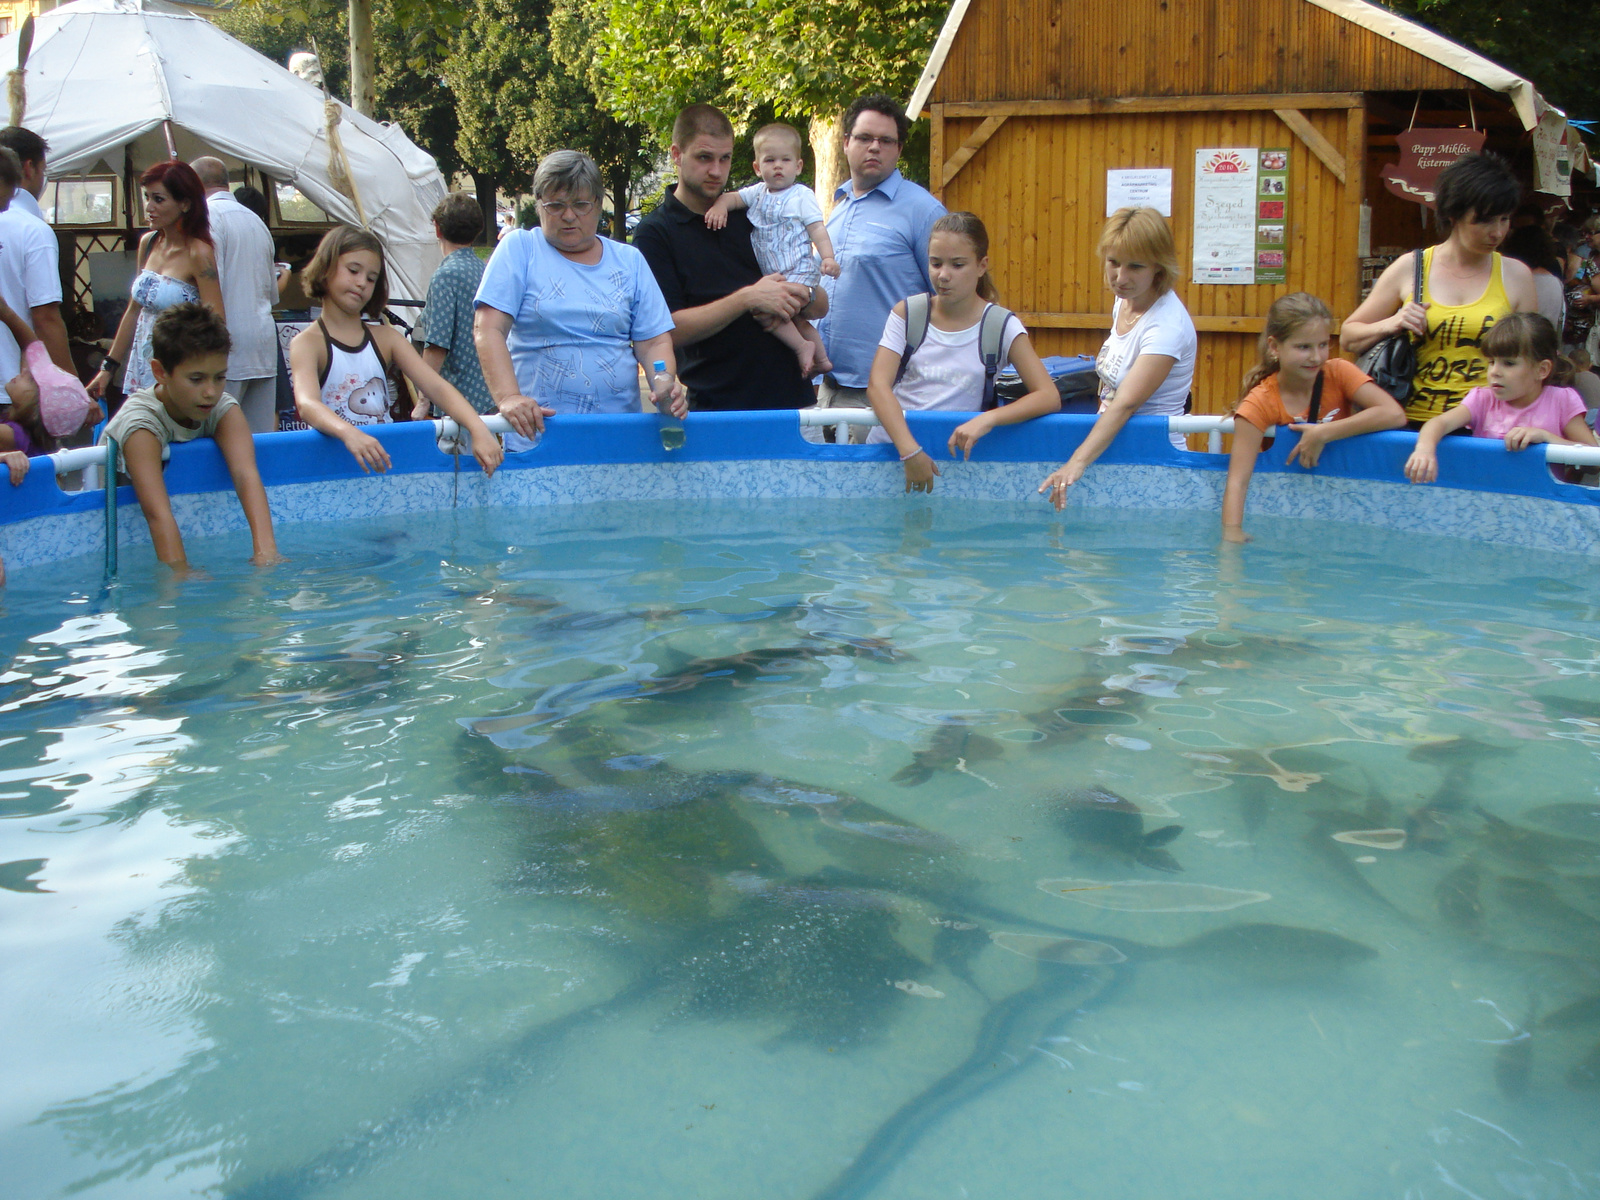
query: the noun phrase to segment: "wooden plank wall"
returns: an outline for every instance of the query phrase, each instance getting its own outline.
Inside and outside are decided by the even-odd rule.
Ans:
[[[931,102],[1015,99],[1042,99],[1462,88],[1476,86],[1448,68],[1303,0],[1017,0],[973,0],[932,94]]]
[[[1306,290],[1322,297],[1340,319],[1355,307],[1358,282],[1356,241],[1363,154],[1347,154],[1348,188],[1270,111],[1249,111],[1009,118],[943,191],[947,207],[978,212],[990,230],[992,271],[1005,304],[1025,316],[1041,354],[1095,353],[1109,328],[1111,299],[1093,249],[1104,221],[1106,168],[1171,167],[1174,173],[1174,234],[1185,279],[1177,290],[1202,329],[1195,387],[1196,412],[1225,412],[1236,399],[1239,380],[1254,359],[1257,334],[1271,301],[1288,292]],[[1287,285],[1223,286],[1190,284],[1194,152],[1201,147],[1290,147],[1291,151]],[[1349,109],[1307,110],[1306,117],[1334,146],[1345,150],[1351,136]],[[936,146],[955,147],[979,125],[978,119],[944,120],[935,105]]]

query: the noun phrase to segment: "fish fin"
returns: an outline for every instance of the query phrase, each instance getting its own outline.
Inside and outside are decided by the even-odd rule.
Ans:
[[[1143,865],[1159,870],[1174,873],[1182,872],[1183,868],[1171,854],[1164,850],[1142,847],[1136,856],[1136,860]]]
[[[933,771],[921,762],[915,760],[891,776],[891,781],[908,787],[917,786],[928,781],[932,777]]]
[[[1184,827],[1180,825],[1169,825],[1149,832],[1144,835],[1143,845],[1149,849],[1153,849],[1165,846],[1177,838],[1183,831]]]

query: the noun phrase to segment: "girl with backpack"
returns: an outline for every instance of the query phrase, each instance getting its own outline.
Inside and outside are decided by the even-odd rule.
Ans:
[[[893,442],[905,469],[906,491],[932,492],[934,478],[941,472],[929,453],[910,434],[905,418],[905,411],[969,411],[978,414],[958,427],[947,442],[950,455],[968,457],[974,444],[997,425],[1016,423],[1059,411],[1059,392],[1032,346],[1020,319],[997,304],[997,292],[988,273],[988,234],[980,218],[969,212],[953,212],[942,217],[933,225],[928,246],[929,276],[935,290],[897,303],[888,317],[869,377],[868,398],[882,425],[867,438],[869,443]],[[995,376],[1009,363],[1030,390],[1018,401],[997,408],[994,393]]]

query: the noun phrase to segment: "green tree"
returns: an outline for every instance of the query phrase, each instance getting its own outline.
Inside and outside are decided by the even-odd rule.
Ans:
[[[1596,13],[1592,5],[1578,0],[1381,0],[1391,9],[1466,45],[1533,82],[1543,96],[1575,119],[1600,118],[1600,42],[1592,33]]]
[[[694,101],[716,103],[738,123],[748,123],[761,107],[808,124],[818,192],[828,197],[843,175],[842,144],[836,122],[845,104],[868,90],[907,97],[920,73],[948,9],[947,0],[705,0],[690,6],[678,0],[589,0],[606,14],[593,24],[599,30],[600,100],[623,118],[642,122],[665,134],[679,108]]]

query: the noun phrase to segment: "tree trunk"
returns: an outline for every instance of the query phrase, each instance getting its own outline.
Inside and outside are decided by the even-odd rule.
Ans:
[[[630,205],[629,186],[630,182],[628,166],[624,163],[611,165],[607,185],[612,203],[612,225],[611,236],[615,241],[627,242],[626,218]]]
[[[482,241],[492,247],[496,244],[498,229],[497,199],[498,181],[494,176],[476,171],[472,171],[473,186],[478,202],[483,213],[484,225]]]
[[[815,183],[814,188],[825,215],[831,211],[835,191],[848,175],[844,157],[840,124],[841,110],[831,113],[814,115],[809,126],[810,141]]]
[[[375,117],[375,49],[371,5],[371,0],[348,0],[349,48],[350,68],[351,105],[357,113],[371,118]]]

